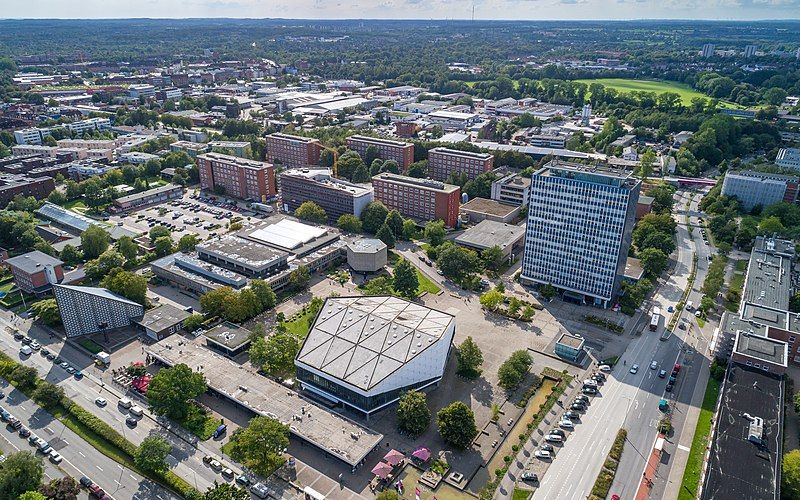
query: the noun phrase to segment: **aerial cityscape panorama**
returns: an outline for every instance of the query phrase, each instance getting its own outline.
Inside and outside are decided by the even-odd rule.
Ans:
[[[800,364],[800,1],[441,0],[149,1],[7,0],[0,5],[0,421],[0,500],[800,500]]]

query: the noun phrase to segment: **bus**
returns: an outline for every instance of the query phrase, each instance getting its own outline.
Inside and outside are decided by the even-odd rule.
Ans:
[[[660,308],[656,305],[652,310],[651,320],[650,325],[650,331],[656,331],[659,325],[661,317]]]

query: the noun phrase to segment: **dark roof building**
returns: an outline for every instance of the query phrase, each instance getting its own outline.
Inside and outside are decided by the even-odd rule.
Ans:
[[[183,323],[192,313],[169,304],[164,304],[156,308],[146,311],[141,319],[135,321],[145,332],[147,336],[157,341],[179,331],[183,328]]]
[[[203,333],[208,347],[229,357],[234,357],[247,349],[250,344],[250,331],[229,322],[224,322]]]
[[[25,292],[40,295],[49,292],[55,284],[62,282],[64,278],[63,262],[38,250],[34,250],[25,254],[7,259],[5,263],[11,270],[15,282],[19,288]]]
[[[143,306],[126,298],[111,292],[104,288],[64,285],[56,285],[53,290],[67,337],[73,337],[107,331],[130,326],[136,320],[142,317],[144,313]]]

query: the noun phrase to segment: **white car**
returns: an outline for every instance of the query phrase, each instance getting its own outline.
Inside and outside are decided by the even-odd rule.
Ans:
[[[95,400],[96,405],[100,407],[105,407],[107,404],[107,402],[105,398],[99,397]]]
[[[657,369],[658,365],[657,361],[653,360],[650,365],[650,369],[654,370]]]
[[[631,374],[635,374],[637,373],[639,368],[638,364],[633,364],[629,371]]]
[[[559,426],[562,428],[569,429],[574,429],[574,423],[570,420],[565,418],[559,422]]]
[[[597,368],[602,372],[610,372],[612,371],[612,367],[610,365],[606,365],[604,364],[602,365],[601,365]]]
[[[60,463],[63,459],[63,457],[58,453],[54,450],[53,449],[50,453],[50,461],[56,464]]]
[[[548,459],[552,458],[552,456],[550,452],[545,450],[536,450],[535,453],[535,457],[541,459]]]

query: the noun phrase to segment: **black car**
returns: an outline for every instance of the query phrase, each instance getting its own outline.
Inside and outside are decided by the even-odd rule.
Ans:
[[[83,487],[88,488],[93,484],[93,481],[89,478],[85,476],[82,476],[79,481],[79,482]]]
[[[131,427],[136,427],[138,423],[138,420],[132,416],[128,416],[126,419],[126,424]]]
[[[552,445],[548,444],[544,443],[546,444],[541,444],[539,448],[544,451],[553,452],[554,452],[554,449]]]
[[[673,388],[673,384],[669,383],[668,385],[667,383],[666,389],[665,387],[666,392],[672,392]]]
[[[24,427],[23,427],[19,429],[19,433],[20,437],[26,438],[30,436],[31,432],[30,430]]]
[[[557,429],[552,429],[550,432],[550,434],[555,434],[561,436],[562,438],[566,435],[564,431],[560,429],[556,428]]]
[[[17,332],[14,335],[14,339],[18,341],[22,340],[25,336],[21,333]]]
[[[586,406],[581,404],[575,403],[573,403],[570,407],[571,410],[582,412],[586,410]]]

